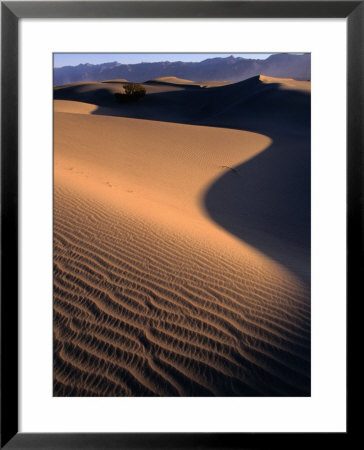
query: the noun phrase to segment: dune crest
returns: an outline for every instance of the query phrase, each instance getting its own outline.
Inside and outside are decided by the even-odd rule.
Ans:
[[[60,112],[64,113],[81,114],[91,114],[97,110],[98,106],[92,104],[73,101],[63,100],[54,100],[54,113],[58,113]]]
[[[180,78],[172,76],[168,76],[164,77],[156,78],[150,81],[152,81],[171,83],[190,84],[197,84],[197,82],[190,80]]]
[[[281,87],[283,89],[293,90],[306,92],[310,92],[311,88],[311,81],[298,81],[292,78],[282,78],[267,76],[263,74],[259,76],[259,80],[266,84],[278,83]]]

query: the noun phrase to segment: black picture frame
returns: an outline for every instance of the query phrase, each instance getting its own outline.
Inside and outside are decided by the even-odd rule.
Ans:
[[[198,449],[269,448],[276,446],[296,448],[297,444],[306,446],[312,439],[318,446],[332,439],[342,448],[350,448],[348,440],[353,434],[349,404],[347,411],[347,431],[343,433],[290,433],[96,433],[78,434],[70,433],[44,434],[18,433],[18,261],[18,181],[18,21],[22,18],[232,18],[346,18],[347,24],[347,207],[347,310],[349,318],[350,300],[357,301],[357,287],[363,272],[363,207],[364,83],[364,1],[175,1],[126,1],[122,2],[92,1],[51,2],[43,1],[6,1],[1,4],[1,210],[1,448],[18,449],[179,449]],[[350,338],[348,333],[348,349],[347,374],[349,378]]]

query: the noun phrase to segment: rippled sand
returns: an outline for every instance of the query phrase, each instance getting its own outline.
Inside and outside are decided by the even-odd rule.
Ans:
[[[310,395],[310,288],[306,278],[262,250],[271,246],[270,236],[262,233],[259,249],[213,220],[204,203],[206,193],[222,176],[240,177],[239,167],[270,151],[272,139],[267,135],[244,130],[120,117],[116,113],[99,115],[94,93],[102,83],[89,83],[84,91],[92,94],[88,103],[68,98],[55,100],[54,135],[54,396],[295,396]],[[293,260],[292,267],[303,267],[307,273],[306,255],[291,243],[279,242],[279,251]],[[223,196],[244,196],[244,190],[232,192],[227,189]],[[296,88],[290,79],[287,90]],[[166,88],[169,93],[171,88],[169,79]],[[207,88],[214,95],[216,88]]]

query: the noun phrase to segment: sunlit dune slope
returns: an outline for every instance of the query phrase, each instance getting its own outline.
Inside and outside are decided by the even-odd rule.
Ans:
[[[189,80],[176,77],[172,76],[168,77],[167,76],[165,77],[156,78],[150,81],[153,81],[165,83],[185,84],[197,84],[197,82]]]
[[[299,275],[307,270],[307,260],[295,243],[283,241],[261,229],[259,233],[260,247],[239,235],[251,227],[234,228],[239,221],[248,219],[230,208],[248,200],[254,226],[256,218],[255,201],[262,207],[266,198],[241,168],[251,165],[254,179],[260,180],[259,165],[265,169],[265,179],[278,168],[287,166],[296,176],[300,171],[287,156],[288,149],[276,154],[274,140],[268,133],[247,131],[228,122],[229,114],[245,101],[252,112],[262,100],[258,87],[276,96],[277,88],[257,78],[247,86],[235,86],[235,94],[225,90],[235,85],[168,91],[148,95],[137,104],[115,106],[110,96],[115,91],[109,86],[100,94],[101,87],[90,84],[58,89],[55,102],[54,143],[54,395],[59,396],[272,396],[310,395],[310,309],[309,284]],[[218,186],[216,221],[206,203],[206,196]],[[290,136],[303,135],[303,124],[299,115],[291,120]],[[270,249],[277,238],[283,259],[274,258]],[[224,127],[195,125],[203,120],[210,126],[214,120],[227,121]],[[210,92],[210,110],[206,111],[207,97],[199,104],[201,92]],[[273,149],[277,162],[260,160]],[[174,106],[170,113],[171,121],[162,121],[163,113],[167,118],[166,105]],[[139,118],[121,117],[126,110],[132,116],[139,106]],[[159,120],[149,120],[153,106]],[[179,115],[180,122],[189,115],[191,123],[176,123]],[[261,111],[263,127],[268,117]],[[220,101],[220,117],[214,112]],[[270,208],[269,220],[277,220]],[[248,105],[253,95],[255,107]],[[275,200],[274,192],[266,202]],[[291,271],[287,261],[294,260]],[[288,136],[282,137],[287,148]],[[278,92],[292,92],[279,87]],[[244,111],[237,118],[244,119]]]
[[[72,107],[73,114],[55,113],[55,185],[60,184],[63,180],[97,197],[100,187],[108,186],[107,195],[102,194],[108,203],[112,202],[114,206],[124,208],[129,204],[133,211],[138,210],[138,214],[165,220],[167,225],[173,225],[193,231],[189,220],[193,221],[195,226],[216,229],[201,207],[201,198],[207,185],[228,171],[234,172],[233,167],[239,162],[248,160],[264,150],[270,143],[269,138],[254,133],[232,130],[113,117],[97,116],[75,113],[75,102],[68,102]],[[54,101],[56,110],[64,106],[62,101]],[[86,110],[84,104],[80,103],[80,111]]]
[[[290,78],[280,78],[272,77],[264,75],[260,75],[259,78],[260,81],[266,84],[279,84],[281,89],[290,89],[299,91],[310,92],[311,88],[311,81],[298,81],[294,79]]]
[[[62,100],[57,100],[59,101],[54,101],[54,113],[64,112],[68,113],[81,114],[90,114],[96,110],[97,110],[97,106],[89,103],[83,103],[74,101]]]

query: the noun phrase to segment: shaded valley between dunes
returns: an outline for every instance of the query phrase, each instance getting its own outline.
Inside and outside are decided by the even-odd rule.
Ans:
[[[54,96],[54,396],[308,396],[310,392],[310,82],[257,76],[239,83],[193,82],[172,77],[145,82],[146,95],[137,102],[118,104],[114,96],[124,86],[125,80],[79,83],[55,87]]]

